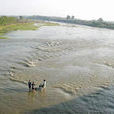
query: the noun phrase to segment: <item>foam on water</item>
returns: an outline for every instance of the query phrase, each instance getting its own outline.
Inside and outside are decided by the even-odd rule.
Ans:
[[[106,48],[102,48],[102,45],[99,45],[98,40],[95,44],[95,41],[93,47],[93,39],[89,40],[89,41],[85,39],[84,41],[78,39],[78,41],[76,40],[51,40],[43,42],[42,45],[39,45],[33,48],[34,56],[31,56],[31,59],[27,59],[25,58],[22,62],[18,62],[18,64],[20,64],[26,67],[29,67],[29,70],[25,69],[22,71],[17,72],[9,79],[24,83],[27,83],[28,79],[34,80],[36,81],[36,85],[40,84],[40,83],[43,79],[47,79],[50,84],[49,83],[50,86],[55,88],[59,88],[59,90],[72,95],[76,95],[78,92],[87,88],[92,88],[100,86],[107,86],[109,85],[114,81],[113,74],[114,73],[112,64],[108,63],[111,61],[112,63],[112,59],[108,60],[107,60],[105,56],[111,56],[108,54],[112,53],[112,51]],[[104,54],[101,53],[104,52]],[[57,78],[57,80],[54,79]],[[94,54],[97,53],[99,54]]]

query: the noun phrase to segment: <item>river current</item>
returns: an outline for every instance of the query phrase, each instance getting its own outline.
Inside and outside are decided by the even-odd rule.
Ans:
[[[114,55],[114,30],[105,29],[88,27],[84,26],[66,24],[59,26],[42,27],[38,30],[32,31],[16,31],[10,32],[5,35],[9,39],[1,39],[0,42],[0,113],[9,113],[13,114],[26,113],[50,114],[57,113],[67,114],[84,113],[95,113],[93,112],[102,113],[113,113],[114,111]],[[36,87],[45,79],[47,82],[47,88],[43,91],[29,92],[27,85],[28,80],[35,81]]]

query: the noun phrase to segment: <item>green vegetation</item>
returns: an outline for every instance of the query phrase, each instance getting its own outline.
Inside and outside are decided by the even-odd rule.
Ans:
[[[17,17],[13,17],[1,16],[0,19],[0,35],[4,35],[2,34],[6,33],[10,31],[21,30],[36,30],[37,28],[34,24],[33,22],[29,21],[26,20],[22,18],[22,16]]]
[[[0,39],[5,39],[7,38],[1,36],[8,32],[12,31],[21,30],[35,30],[42,26],[55,26],[60,24],[47,22],[39,21],[32,21],[34,20],[30,21],[32,20],[23,19],[23,18],[21,15],[19,18],[15,17],[9,17],[4,16],[0,17]],[[37,23],[37,25],[33,24],[36,23]]]
[[[56,23],[52,23],[46,22],[38,23],[38,26],[35,26],[33,22],[31,23],[22,23],[12,24],[8,25],[0,26],[0,35],[4,35],[6,33],[11,31],[22,30],[35,30],[42,26],[53,26],[60,25]]]
[[[5,25],[10,24],[14,23],[13,24],[17,22],[17,18],[16,17],[12,17],[2,16],[0,18],[0,25]]]
[[[21,30],[36,30],[37,29],[37,25],[36,27],[33,23],[19,23],[15,24],[8,25],[2,26],[0,26],[0,35],[3,35],[8,32],[12,31]]]
[[[7,39],[7,37],[0,37],[0,39]]]

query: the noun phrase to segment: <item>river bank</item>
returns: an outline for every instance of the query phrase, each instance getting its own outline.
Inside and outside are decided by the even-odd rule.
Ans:
[[[4,25],[0,26],[0,39],[7,39],[7,37],[2,36],[6,33],[7,33],[11,31],[24,30],[36,30],[42,26],[55,26],[60,25],[58,23],[44,22],[38,22],[36,23],[38,24],[34,24],[37,22],[31,22],[32,23],[28,22],[29,23],[18,23],[14,24]]]

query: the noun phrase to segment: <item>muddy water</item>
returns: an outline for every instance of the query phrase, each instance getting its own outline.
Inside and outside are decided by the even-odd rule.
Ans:
[[[76,110],[84,112],[87,111],[99,111],[100,107],[101,109],[104,102],[105,104],[104,112],[107,107],[107,109],[113,111],[114,103],[110,101],[113,99],[112,93],[114,93],[113,87],[114,81],[114,35],[114,31],[112,30],[80,26],[65,25],[63,26],[47,27],[43,27],[39,30],[33,31],[19,31],[11,32],[5,35],[10,39],[1,40],[0,43],[0,113],[22,113],[26,112],[34,113],[38,112],[43,113],[43,112],[50,113],[58,110],[63,113],[75,113]],[[47,79],[47,86],[46,90],[42,91],[32,92],[28,92],[27,82],[30,78],[31,81],[35,81],[36,87],[41,83],[43,79]],[[77,106],[72,108],[72,104],[73,105]],[[97,99],[102,99],[102,103],[100,100]],[[103,90],[104,94],[101,94]],[[108,100],[109,96],[110,94],[110,99]],[[105,102],[109,102],[106,104]],[[42,110],[44,107],[44,111]],[[111,109],[110,104],[112,107]]]

